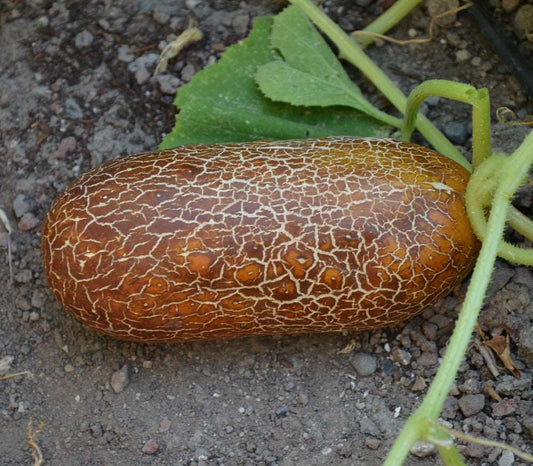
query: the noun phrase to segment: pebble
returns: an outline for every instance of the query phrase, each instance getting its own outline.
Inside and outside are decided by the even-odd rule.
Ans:
[[[288,411],[286,407],[285,406],[281,406],[276,409],[276,416],[281,417],[285,417],[288,415]]]
[[[124,62],[129,63],[135,60],[135,55],[130,53],[131,49],[131,47],[127,45],[121,45],[118,49],[118,60]]]
[[[166,417],[160,421],[159,426],[158,432],[161,433],[163,433],[168,432],[171,426],[171,421]]]
[[[513,27],[516,34],[520,39],[528,38],[532,36],[533,26],[533,4],[525,4],[521,6],[515,14],[513,21]]]
[[[195,67],[191,64],[188,64],[182,69],[181,74],[181,79],[185,82],[189,82],[192,78],[195,75],[196,71]]]
[[[74,42],[76,47],[79,49],[82,49],[88,47],[92,44],[94,40],[94,36],[87,30],[83,30],[75,36]]]
[[[83,112],[80,106],[77,101],[73,98],[69,98],[67,99],[66,99],[64,107],[65,117],[71,119],[81,119],[83,116]]]
[[[365,438],[365,445],[370,449],[375,450],[379,448],[381,444],[381,442],[378,438],[370,436],[369,436]]]
[[[111,375],[110,384],[112,388],[115,393],[120,393],[126,388],[130,381],[129,372],[129,368],[126,363],[121,369],[115,372]]]
[[[143,55],[139,57],[133,61],[128,65],[128,71],[131,73],[135,73],[139,70],[145,68],[143,69],[148,69],[154,67],[159,58],[159,55],[155,53],[149,53]]]
[[[515,273],[514,269],[502,263],[498,263],[498,267],[496,267],[491,277],[491,281],[486,292],[486,300],[491,299],[498,292],[504,288],[507,283],[514,277]]]
[[[142,448],[142,452],[147,455],[153,455],[158,452],[160,448],[158,442],[154,439],[152,438],[145,442],[145,443]]]
[[[437,335],[438,328],[437,325],[426,321],[422,325],[422,329],[421,327],[422,332],[427,339],[431,341],[435,340]]]
[[[145,68],[140,68],[142,69],[138,69],[135,73],[135,77],[136,81],[139,85],[141,85],[145,83],[150,79],[151,75],[149,71]]]
[[[458,404],[465,417],[469,417],[480,412],[484,408],[485,402],[485,396],[482,394],[468,394],[463,396],[458,400]]]
[[[417,363],[419,366],[428,367],[434,366],[438,363],[437,357],[437,353],[433,352],[423,352],[417,359]]]
[[[533,381],[531,376],[522,376],[519,380],[510,375],[504,375],[500,378],[500,382],[497,383],[495,389],[500,395],[514,396],[517,392],[531,389]]]
[[[44,307],[45,299],[44,295],[41,290],[37,289],[35,290],[34,290],[32,294],[31,305],[35,308],[40,308]]]
[[[501,5],[502,9],[507,13],[512,13],[517,8],[520,3],[520,0],[502,0]]]
[[[417,441],[410,450],[412,454],[420,458],[423,458],[434,455],[437,451],[437,447],[432,443],[420,441]]]
[[[174,95],[181,82],[180,79],[172,75],[166,74],[162,74],[152,77],[152,81],[158,83],[162,93]]]
[[[18,227],[20,231],[29,231],[35,228],[39,225],[39,219],[33,215],[34,214],[27,212],[29,213],[24,214],[18,223]]]
[[[512,452],[508,450],[504,450],[501,455],[499,460],[498,461],[498,466],[513,466],[515,462],[515,458],[513,453]]]
[[[393,349],[391,354],[394,361],[397,362],[402,365],[405,366],[409,365],[411,361],[411,354],[407,351],[398,347],[393,348]]]
[[[456,55],[456,62],[460,64],[465,63],[470,60],[471,56],[471,53],[467,50],[458,50],[455,55]]]
[[[232,19],[231,24],[234,30],[238,35],[243,36],[246,34],[250,20],[249,16],[246,14],[240,14],[242,15],[237,15]]]
[[[423,377],[417,376],[413,385],[411,388],[411,391],[416,392],[420,392],[424,390],[427,386],[427,382],[426,381]]]
[[[367,7],[374,1],[372,0],[355,0],[355,4],[361,7]]]
[[[456,414],[458,406],[458,402],[456,398],[452,396],[448,396],[445,401],[443,407],[443,411],[442,409],[441,415],[443,419],[454,419],[456,416]]]
[[[76,149],[76,137],[70,136],[61,140],[58,147],[50,156],[54,159],[65,159],[66,155],[72,152]]]
[[[372,420],[365,416],[359,420],[360,430],[361,433],[370,435],[374,437],[379,437],[381,433],[379,428]]]
[[[64,367],[64,371],[67,373],[70,373],[74,371],[74,367],[70,364],[66,364]]]
[[[533,365],[533,325],[528,325],[530,326],[526,326],[520,330],[519,337],[517,343],[518,351],[520,355],[528,365]]]
[[[377,368],[377,362],[376,358],[372,355],[367,353],[355,353],[351,359],[351,363],[354,368],[360,376],[368,376],[373,375]]]
[[[459,7],[459,0],[427,0],[426,5],[427,10],[430,16],[433,17],[444,12],[456,9]],[[448,26],[452,24],[456,21],[456,14],[451,14],[438,19],[436,23],[441,26]]]
[[[458,387],[461,392],[465,394],[476,394],[480,393],[481,389],[481,383],[478,379],[472,378],[468,378]]]
[[[520,397],[516,396],[512,398],[503,399],[502,401],[494,403],[492,407],[492,413],[493,417],[498,417],[498,418],[506,416],[515,412],[519,406],[520,401]]]
[[[453,144],[462,145],[468,140],[470,133],[469,129],[467,124],[453,121],[445,125],[443,130],[445,134],[450,140]]]
[[[17,194],[17,195],[14,200],[13,203],[12,207],[16,217],[20,218],[25,214],[29,212],[30,208],[30,202],[29,202],[24,194]]]
[[[11,365],[14,360],[13,356],[8,355],[3,357],[0,360],[0,374],[6,373],[9,369]]]

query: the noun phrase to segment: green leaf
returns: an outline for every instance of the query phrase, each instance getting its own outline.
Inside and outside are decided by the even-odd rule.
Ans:
[[[286,62],[277,60],[259,67],[256,78],[260,88],[270,100],[286,102],[298,106],[327,106],[338,105],[349,106],[358,109],[363,110],[359,100],[347,91],[346,87],[333,79],[328,83],[326,79],[304,72],[292,67]]]
[[[272,18],[257,18],[249,37],[245,40],[228,48],[218,63],[210,66],[195,75],[191,82],[179,89],[175,101],[179,111],[174,129],[160,144],[161,149],[169,148],[188,143],[203,143],[247,141],[263,139],[284,139],[314,137],[333,135],[371,136],[385,136],[389,129],[379,122],[352,109],[339,107],[320,108],[296,107],[267,99],[259,89],[255,81],[255,75],[259,66],[272,62],[277,56],[270,46],[270,35],[272,31]]]
[[[300,106],[324,106],[339,105],[348,106],[366,113],[389,124],[395,124],[390,116],[373,107],[364,97],[361,91],[349,78],[338,59],[325,41],[297,6],[291,6],[275,17],[271,39],[272,47],[279,51],[284,60],[277,60],[259,67],[256,79],[262,92],[272,100]]]

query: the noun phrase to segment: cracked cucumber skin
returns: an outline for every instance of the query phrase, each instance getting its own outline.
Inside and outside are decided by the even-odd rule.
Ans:
[[[263,335],[376,329],[411,318],[451,292],[471,270],[479,248],[465,213],[464,194],[470,174],[455,162],[422,146],[386,139],[337,137],[305,140],[182,146],[171,150],[145,153],[111,160],[79,177],[54,203],[44,222],[42,244],[45,273],[54,295],[75,318],[102,333],[122,339],[145,342],[166,342]]]

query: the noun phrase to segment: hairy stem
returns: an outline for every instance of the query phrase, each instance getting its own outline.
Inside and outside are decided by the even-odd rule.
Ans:
[[[289,0],[294,4],[298,6],[310,19],[337,47],[341,56],[360,70],[387,98],[400,112],[404,113],[407,99],[401,91],[375,63],[364,53],[359,45],[353,40],[336,24],[313,3],[309,0]],[[469,164],[449,140],[424,116],[419,115],[416,121],[416,127],[432,145],[437,151],[447,156],[468,169]]]

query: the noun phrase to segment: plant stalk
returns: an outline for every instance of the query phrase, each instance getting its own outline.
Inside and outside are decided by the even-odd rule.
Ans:
[[[339,26],[328,17],[313,3],[309,0],[289,0],[294,4],[298,6],[310,19],[337,47],[341,56],[359,69],[400,112],[404,113],[407,99],[401,91],[388,77]],[[418,115],[416,122],[416,127],[437,151],[449,157],[466,168],[469,164],[451,142],[423,115]]]

